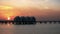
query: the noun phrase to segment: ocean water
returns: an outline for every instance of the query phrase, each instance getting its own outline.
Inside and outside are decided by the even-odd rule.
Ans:
[[[36,25],[17,25],[11,24],[7,23],[9,24],[0,24],[0,34],[60,34],[60,24],[52,24],[54,23],[50,24],[49,23],[47,24],[43,24],[45,23],[41,24],[37,23]]]

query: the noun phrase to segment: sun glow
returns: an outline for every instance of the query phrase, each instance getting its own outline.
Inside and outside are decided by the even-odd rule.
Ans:
[[[9,6],[0,6],[0,9],[5,10],[13,9],[13,7]]]
[[[8,17],[8,20],[10,20],[10,17]]]

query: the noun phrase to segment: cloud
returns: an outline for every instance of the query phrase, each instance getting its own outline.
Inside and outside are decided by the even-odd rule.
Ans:
[[[31,7],[35,7],[41,9],[58,9],[56,10],[60,9],[60,0],[0,0],[0,5],[9,5],[19,7],[29,7],[27,6]]]

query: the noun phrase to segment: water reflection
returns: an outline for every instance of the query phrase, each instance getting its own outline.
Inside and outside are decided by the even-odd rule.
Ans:
[[[12,24],[6,23],[8,24],[0,24],[0,34],[13,34],[13,28],[14,28],[13,24]]]
[[[60,24],[43,24],[45,23],[41,24],[37,23],[36,25],[15,25],[11,23],[6,23],[8,24],[3,23],[5,24],[0,24],[0,34],[60,34]]]

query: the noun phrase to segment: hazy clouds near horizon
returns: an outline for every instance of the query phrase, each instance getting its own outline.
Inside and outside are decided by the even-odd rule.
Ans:
[[[25,6],[36,7],[42,9],[46,9],[47,8],[52,9],[56,9],[54,10],[58,9],[56,10],[60,9],[60,0],[0,0],[0,5],[7,5],[19,7],[27,7]]]
[[[7,16],[8,17],[8,16],[17,16],[17,15],[22,16],[23,15],[23,16],[36,16],[37,17],[37,20],[60,20],[60,0],[0,0],[0,6],[13,6],[18,8],[14,8],[14,10],[10,10],[9,12],[8,10],[4,11],[4,9],[2,11],[0,10],[0,15],[2,15],[0,16],[0,19]],[[1,17],[1,16],[3,16]],[[4,8],[4,7],[3,7]],[[0,9],[1,9],[1,8]],[[3,11],[3,12],[2,12]],[[38,17],[39,17],[39,18]]]

